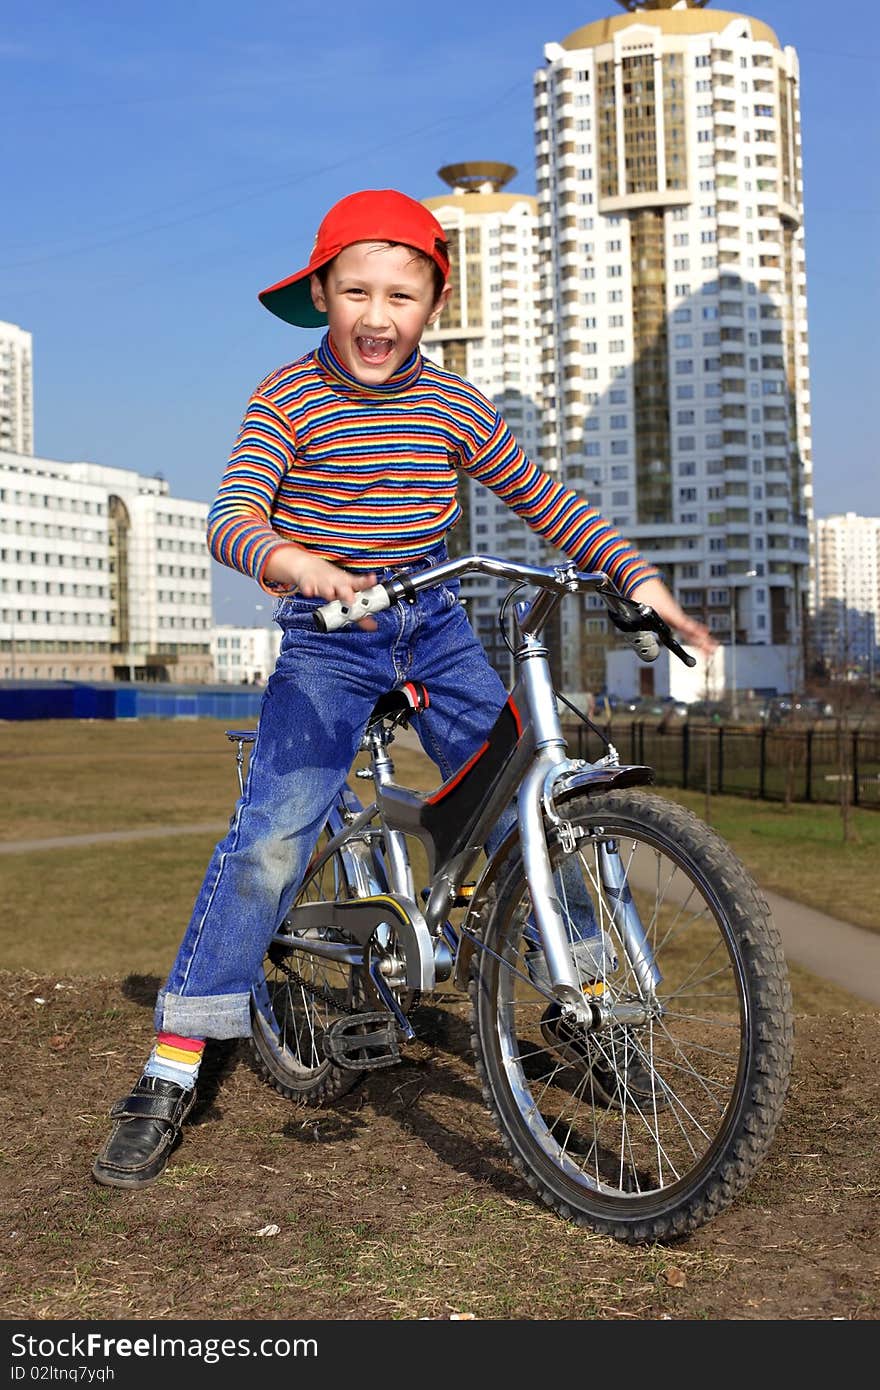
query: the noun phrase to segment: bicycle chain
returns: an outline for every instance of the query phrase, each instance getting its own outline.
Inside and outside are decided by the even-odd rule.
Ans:
[[[359,1015],[365,1011],[361,1008],[347,1006],[334,997],[326,987],[311,984],[290,966],[280,959],[276,963],[279,969],[290,979],[292,983],[301,987],[313,998],[326,1004],[337,1012],[352,1016]],[[409,1008],[413,1008],[420,998],[420,991],[412,991]]]
[[[326,1004],[335,1011],[353,1016],[363,1012],[362,1009],[348,1006],[342,1003],[324,986],[318,986],[305,980],[299,973],[280,959],[276,963],[278,967],[294,984],[299,986],[315,999]]]

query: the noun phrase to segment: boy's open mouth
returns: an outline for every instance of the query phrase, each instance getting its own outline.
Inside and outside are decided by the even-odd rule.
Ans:
[[[359,354],[367,362],[374,364],[382,364],[391,353],[393,345],[391,339],[363,335],[356,338],[356,343]]]

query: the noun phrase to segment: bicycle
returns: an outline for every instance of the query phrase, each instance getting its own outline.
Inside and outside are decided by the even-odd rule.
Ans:
[[[312,1106],[337,1100],[371,1070],[395,1064],[416,1034],[409,1015],[447,980],[469,993],[474,1057],[485,1101],[514,1165],[541,1200],[564,1218],[630,1243],[679,1237],[717,1215],[743,1191],[768,1151],[785,1102],[792,1054],[791,996],[781,941],[755,882],[718,835],[689,811],[649,791],[650,767],[622,765],[611,743],[596,763],[569,757],[541,632],[567,594],[596,594],[644,661],[655,660],[662,646],[695,665],[654,610],[623,597],[606,576],[565,566],[528,566],[477,555],[451,560],[413,575],[404,572],[358,595],[351,607],[336,601],[316,609],[315,624],[328,632],[465,573],[481,572],[512,582],[499,612],[503,630],[510,605],[514,615],[513,686],[483,749],[435,790],[424,794],[396,784],[390,749],[397,728],[415,721],[431,694],[412,683],[381,697],[362,736],[375,798],[366,808],[346,785],[330,812],[293,907],[274,935],[252,993],[252,1046],[258,1072],[286,1097]],[[515,798],[516,820],[498,848],[477,869],[489,832]],[[420,839],[428,861],[428,882],[417,887],[407,843]],[[256,735],[233,730],[242,787],[243,746]]]

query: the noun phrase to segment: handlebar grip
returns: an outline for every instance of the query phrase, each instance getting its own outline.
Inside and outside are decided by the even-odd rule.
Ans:
[[[382,611],[390,606],[391,598],[385,586],[380,583],[358,593],[352,604],[345,604],[340,600],[334,600],[314,610],[313,619],[316,627],[323,632],[335,631],[358,621],[369,614]]]

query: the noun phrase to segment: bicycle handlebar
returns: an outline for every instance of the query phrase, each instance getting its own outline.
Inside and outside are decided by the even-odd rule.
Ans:
[[[471,555],[447,561],[417,573],[402,570],[390,579],[359,592],[351,605],[336,599],[315,609],[314,622],[319,631],[331,632],[357,622],[365,616],[382,611],[400,600],[412,601],[420,590],[467,573],[481,573],[562,593],[597,593],[605,603],[612,623],[635,649],[641,660],[649,663],[658,657],[661,643],[687,665],[693,668],[697,661],[679,645],[666,622],[649,606],[624,597],[605,573],[599,572],[580,572],[572,564],[547,567],[528,565],[487,556]]]

